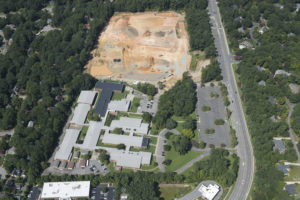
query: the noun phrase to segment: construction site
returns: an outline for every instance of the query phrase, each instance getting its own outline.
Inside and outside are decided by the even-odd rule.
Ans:
[[[155,84],[159,81],[163,82],[168,86],[173,85],[177,80],[182,78],[182,74],[189,69],[191,58],[189,54],[189,45],[188,34],[185,27],[185,15],[174,12],[146,12],[144,13],[119,13],[112,17],[104,31],[100,35],[97,48],[92,53],[92,58],[86,66],[86,71],[96,78],[105,79],[120,79],[128,82],[147,81]]]

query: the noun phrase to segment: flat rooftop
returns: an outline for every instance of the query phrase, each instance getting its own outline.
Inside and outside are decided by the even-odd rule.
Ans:
[[[90,189],[90,181],[76,181],[72,182],[45,182],[43,186],[41,197],[42,199],[53,198],[63,199],[76,198],[80,198],[89,197]]]
[[[112,94],[114,91],[123,92],[124,88],[124,84],[120,83],[107,82],[103,81],[98,81],[95,86],[96,91],[97,90],[101,90],[102,91],[95,109],[94,113],[97,114],[101,115],[103,117],[105,116],[108,106],[112,96]]]
[[[99,138],[101,127],[103,127],[103,123],[94,121],[90,121],[88,130],[84,139],[84,141],[81,147],[82,148],[86,149],[90,149],[91,147],[95,147],[97,144]]]
[[[137,169],[141,167],[141,165],[149,165],[151,161],[152,153],[148,152],[134,152],[130,151],[120,150],[113,148],[101,148],[106,150],[110,155],[110,160],[115,161],[117,166],[128,168],[133,168]]]
[[[132,131],[138,133],[147,134],[149,125],[150,124],[142,123],[142,119],[134,118],[124,117],[120,117],[120,119],[118,120],[112,120],[111,125],[109,125],[113,128],[121,128],[125,131],[129,132]]]
[[[96,91],[92,91],[85,90],[81,91],[80,95],[77,101],[77,103],[83,103],[91,105],[93,104],[95,97],[97,93]]]
[[[125,144],[126,146],[139,147],[145,147],[149,144],[147,144],[144,141],[145,138],[148,142],[147,138],[140,137],[136,136],[131,136],[123,135],[113,134],[105,133],[103,139],[102,138],[102,143],[107,144],[112,144],[116,145],[121,144]]]
[[[74,129],[66,129],[66,131],[65,135],[63,139],[63,141],[59,146],[59,148],[54,157],[55,161],[56,159],[61,160],[69,160],[69,157],[72,151],[74,144],[75,144],[80,132],[80,130]]]
[[[88,113],[91,107],[89,106],[91,105],[85,104],[81,104],[81,103],[77,105],[74,111],[73,117],[71,121],[71,123],[73,123],[79,125],[83,125],[86,119]]]

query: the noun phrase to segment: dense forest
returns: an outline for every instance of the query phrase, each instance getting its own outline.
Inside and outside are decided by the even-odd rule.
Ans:
[[[15,129],[9,145],[14,147],[15,154],[5,156],[4,166],[9,172],[15,168],[26,171],[29,184],[33,184],[48,165],[47,161],[52,154],[67,118],[71,111],[71,107],[80,90],[93,88],[95,81],[93,77],[83,73],[83,67],[90,58],[90,52],[95,48],[95,44],[99,35],[114,12],[128,11],[133,12],[140,12],[150,10],[162,11],[167,10],[185,11],[190,38],[190,45],[192,49],[205,51],[207,56],[215,56],[215,50],[209,24],[209,20],[206,10],[207,0],[138,0],[134,1],[120,0],[111,1],[107,0],[93,0],[89,1],[83,0],[59,0],[52,1],[44,0],[40,1],[28,0],[0,0],[0,11],[5,17],[0,17],[0,28],[3,32],[8,51],[0,56],[0,130]],[[189,85],[184,87],[181,83],[176,84],[186,95],[176,93],[181,101],[173,100],[176,106],[168,106],[167,115],[172,114],[184,115],[193,111],[195,101],[194,96],[193,83],[187,76],[183,82]],[[47,26],[53,27],[51,31],[42,33],[42,29]],[[8,149],[7,144],[3,144],[3,149]],[[140,185],[138,181],[131,183]],[[164,122],[158,126],[164,126]]]
[[[252,199],[258,200],[269,199],[292,199],[283,188],[284,184],[283,179],[283,173],[278,171],[275,166],[280,160],[294,159],[294,153],[288,152],[283,156],[273,150],[274,145],[272,141],[273,137],[278,136],[288,136],[288,125],[286,121],[289,108],[286,102],[297,103],[300,101],[300,93],[293,93],[288,84],[300,84],[300,33],[300,12],[296,12],[296,4],[298,0],[281,1],[277,0],[221,0],[219,4],[225,28],[229,38],[229,43],[235,54],[241,56],[242,60],[237,66],[236,72],[238,73],[238,84],[242,92],[242,99],[244,103],[250,133],[252,137],[252,143],[256,160],[256,171],[253,185],[251,193]],[[239,49],[239,44],[243,41],[248,41],[254,45],[254,49]],[[295,121],[299,121],[299,109],[297,105],[292,116],[294,120],[294,129],[298,130]],[[284,73],[277,74],[276,70],[284,70]],[[262,80],[266,84],[258,84]],[[239,31],[241,27],[243,31]]]
[[[186,116],[194,112],[196,100],[195,91],[196,86],[192,79],[189,77],[187,73],[185,73],[182,80],[178,81],[170,90],[165,92],[164,94],[160,96],[158,107],[158,111],[153,119],[154,124],[159,128],[161,128],[165,127],[169,119],[170,123],[171,121],[170,119],[172,115],[181,116]],[[177,127],[175,123],[173,128]],[[172,130],[172,127],[168,128]]]

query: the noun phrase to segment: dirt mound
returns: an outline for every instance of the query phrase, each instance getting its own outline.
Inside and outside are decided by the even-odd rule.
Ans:
[[[144,13],[120,13],[114,16],[110,19],[109,23],[104,32],[101,33],[98,46],[92,53],[93,57],[86,66],[88,72],[93,76],[97,77],[101,76],[122,77],[129,77],[133,80],[139,80],[143,81],[141,74],[147,74],[147,80],[153,80],[153,82],[170,79],[170,76],[174,76],[174,79],[181,79],[182,73],[188,69],[191,59],[188,53],[189,50],[188,35],[185,29],[184,19],[184,15],[173,12],[164,12],[160,13],[150,12]],[[153,78],[149,77],[152,73]]]

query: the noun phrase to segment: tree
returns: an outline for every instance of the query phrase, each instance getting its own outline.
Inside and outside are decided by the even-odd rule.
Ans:
[[[191,129],[193,132],[195,130],[196,126],[194,121],[191,117],[187,117],[184,123],[183,124],[183,128],[186,129]]]
[[[176,138],[173,142],[173,144],[175,151],[179,152],[180,155],[184,155],[185,154],[190,150],[192,145],[191,144],[191,140],[184,136],[176,136]]]
[[[170,151],[171,150],[171,146],[166,144],[165,146],[164,144],[164,150],[166,151]]]
[[[149,123],[150,123],[152,119],[152,115],[150,113],[146,112],[144,112],[142,116],[144,122]]]
[[[210,129],[205,129],[205,133],[208,134],[212,134],[216,131],[212,128],[208,128]]]
[[[172,132],[168,132],[165,134],[165,138],[168,139],[174,134]]]
[[[102,150],[98,153],[100,153],[98,159],[103,163],[108,164],[109,162],[110,157],[107,153],[106,150]]]
[[[195,135],[192,129],[183,129],[182,132],[182,134],[188,138],[192,139]]]
[[[214,121],[215,125],[224,125],[225,121],[222,119],[217,119]]]
[[[169,166],[172,162],[172,160],[168,159],[167,159],[163,161],[163,164]]]
[[[210,106],[205,106],[204,104],[201,108],[202,111],[205,112],[210,111],[211,110]]]
[[[121,144],[123,143],[119,144],[115,147],[117,147],[117,149],[121,149],[125,150],[126,148],[125,144]]]
[[[123,133],[123,129],[121,128],[115,128],[112,132],[115,134],[122,135]]]
[[[210,64],[204,68],[202,70],[201,80],[205,83],[210,81],[215,80],[217,81],[222,80],[221,70],[217,62],[215,60],[214,62]]]
[[[166,124],[166,128],[170,130],[176,128],[177,124],[177,122],[171,119],[167,119]]]

